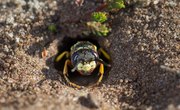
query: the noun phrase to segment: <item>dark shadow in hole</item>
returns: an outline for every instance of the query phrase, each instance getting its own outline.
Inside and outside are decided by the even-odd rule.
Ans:
[[[89,36],[83,37],[77,36],[79,37],[74,38],[68,37],[64,37],[64,39],[57,44],[62,44],[58,46],[58,52],[56,56],[55,57],[55,58],[64,51],[70,51],[71,46],[75,44],[76,42],[81,41],[89,41],[97,46],[97,49],[101,47],[103,48],[103,46],[98,42],[102,41],[102,37],[101,40],[96,37]],[[98,74],[99,70],[99,66],[97,66],[97,67],[92,73],[92,75],[87,76],[83,76],[79,74],[79,73],[75,71],[76,72],[71,72],[71,67],[68,68],[68,72],[70,81],[71,81],[77,84],[82,86],[86,86],[90,85],[94,83],[98,80],[99,76]],[[57,70],[62,72],[64,67],[64,65],[66,58],[64,57],[61,61],[57,62],[54,61],[54,66]],[[110,71],[110,68],[105,66],[105,71],[104,75],[103,80],[107,79],[109,71]],[[100,58],[104,60],[106,62],[110,64],[111,64],[111,61],[109,61],[102,55],[100,55]],[[108,50],[107,52],[109,53]]]

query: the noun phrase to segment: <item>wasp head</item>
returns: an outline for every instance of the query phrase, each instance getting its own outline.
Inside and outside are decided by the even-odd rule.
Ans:
[[[90,75],[96,67],[97,65],[95,61],[92,61],[88,62],[81,62],[77,64],[77,70],[80,74],[85,75]]]
[[[75,54],[75,56],[73,58],[72,62],[74,62],[74,66],[75,66],[72,71],[73,71],[77,70],[80,74],[85,75],[90,75],[96,67],[97,65],[97,61],[96,63],[95,59],[98,58],[98,54],[95,52],[91,50],[87,50],[85,49],[83,50],[82,50]]]

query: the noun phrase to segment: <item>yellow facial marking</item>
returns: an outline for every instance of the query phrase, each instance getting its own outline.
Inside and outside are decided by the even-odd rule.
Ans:
[[[96,62],[95,61],[91,61],[89,64],[89,62],[82,64],[84,63],[79,63],[77,67],[78,70],[88,72],[91,70],[96,68]]]

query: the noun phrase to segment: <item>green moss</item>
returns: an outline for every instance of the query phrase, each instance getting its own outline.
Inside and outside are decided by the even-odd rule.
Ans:
[[[102,23],[106,21],[107,19],[107,13],[105,12],[93,12],[91,16],[92,20],[98,22]]]
[[[108,0],[108,4],[109,4],[108,8],[111,9],[120,9],[125,8],[124,0]]]
[[[92,32],[94,34],[98,36],[107,36],[107,35],[111,30],[112,29],[108,27],[107,24],[103,24],[99,22],[93,21],[89,22],[87,22],[87,25]]]

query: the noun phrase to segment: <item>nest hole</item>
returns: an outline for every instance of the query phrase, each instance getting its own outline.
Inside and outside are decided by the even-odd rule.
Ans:
[[[108,54],[111,54],[106,50],[110,50],[107,48],[105,49],[105,46],[102,45],[103,39],[99,39],[97,36],[97,38],[89,37],[79,37],[79,36],[75,38],[68,37],[64,37],[63,40],[59,41],[58,46],[58,52],[55,57],[55,58],[63,52],[66,51],[70,51],[71,46],[72,46],[79,41],[88,41],[92,43],[97,46],[97,49],[101,47],[107,51]],[[99,78],[99,73],[98,75],[99,70],[99,66],[98,65],[94,71],[93,71],[91,75],[85,76],[84,76],[80,74],[76,71],[75,72],[71,72],[72,67],[69,67],[68,65],[68,75],[69,75],[68,77],[70,81],[81,86],[88,86],[93,84],[97,82]],[[64,57],[61,61],[58,62],[54,61],[54,65],[55,69],[57,69],[63,78],[63,74],[62,71],[63,73],[64,64],[67,58]],[[104,74],[102,82],[108,78],[108,75],[111,68],[104,66],[105,67],[104,70]],[[102,55],[100,55],[100,58],[104,61],[109,64],[111,64],[112,61],[110,61],[107,59]]]

